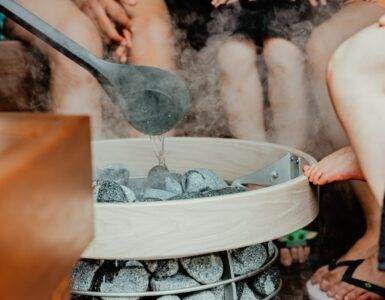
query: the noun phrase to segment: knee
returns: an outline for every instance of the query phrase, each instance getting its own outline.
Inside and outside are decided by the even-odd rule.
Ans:
[[[383,54],[385,51],[385,46],[382,42],[385,38],[385,32],[378,27],[374,25],[363,30],[342,43],[334,53],[331,58],[327,68],[326,77],[327,83],[334,103],[340,103],[346,101],[362,101],[362,99],[369,99],[368,95],[378,95],[383,94],[385,87],[382,80],[385,75],[385,66],[383,62]]]
[[[218,56],[217,56],[219,67],[221,71],[227,74],[232,74],[236,70],[238,71],[237,73],[239,76],[239,71],[242,71],[246,72],[252,68],[256,66],[257,58],[256,48],[254,44],[250,41],[246,40],[242,40],[232,39],[232,40],[225,42],[221,47],[218,52]]]
[[[294,68],[300,67],[304,62],[304,56],[301,50],[296,46],[292,43],[284,39],[278,38],[273,38],[275,39],[270,39],[265,43],[263,52],[265,61],[270,73],[271,72],[277,72],[285,74],[290,74]]]
[[[171,30],[171,19],[169,15],[167,10],[159,12],[149,10],[151,11],[144,12],[140,14],[135,14],[132,19],[134,40],[136,35],[146,36],[152,39],[152,42],[162,44],[170,42]]]

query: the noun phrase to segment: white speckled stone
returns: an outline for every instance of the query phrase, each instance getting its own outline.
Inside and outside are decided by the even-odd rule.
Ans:
[[[216,300],[225,300],[225,290],[224,286],[221,285],[221,286],[216,287],[209,290],[214,294]]]
[[[267,253],[265,247],[261,244],[258,244],[244,248],[231,251],[231,255],[233,262],[234,275],[243,275],[253,271],[257,270],[266,262],[267,258]]]
[[[121,185],[121,187],[123,190],[127,198],[128,202],[134,202],[136,200],[136,196],[134,192],[129,188],[125,186]]]
[[[79,261],[75,266],[71,276],[72,288],[75,290],[83,291],[87,291],[90,289],[93,278],[95,274],[99,267],[98,263],[94,262],[84,261]]]
[[[187,273],[193,278],[202,284],[209,284],[217,282],[220,280],[223,274],[223,263],[221,258],[216,255],[212,254],[210,255],[199,256],[184,258],[180,259],[181,264]]]
[[[201,291],[203,292],[198,292],[190,295],[183,298],[183,300],[216,300],[216,298],[214,294],[210,291]]]
[[[267,244],[268,252],[269,257],[270,257],[274,256],[275,252],[274,243],[271,241],[270,240]]]
[[[173,193],[165,190],[155,189],[147,189],[144,193],[143,198],[145,199],[152,198],[164,200],[167,200],[176,196],[177,195]]]
[[[220,178],[213,172],[210,170],[202,168],[190,170],[185,173],[182,178],[182,185],[184,192],[188,193],[199,192],[206,190],[217,190],[222,189],[228,186],[226,182]]]
[[[100,287],[100,292],[121,293],[145,292],[147,292],[149,284],[149,275],[145,269],[140,263],[136,262],[127,262],[125,267],[119,270],[117,274],[111,282],[107,281],[103,281]]]
[[[168,296],[163,296],[156,299],[158,300],[181,300],[181,298],[175,295],[166,295]]]
[[[143,263],[146,267],[148,271],[154,275],[155,277],[160,278],[169,277],[177,274],[179,270],[179,265],[177,260],[175,259],[167,259],[165,260],[164,260],[143,261]]]
[[[99,184],[104,181],[109,180],[109,181],[113,181],[121,185],[128,185],[129,181],[129,176],[130,176],[128,168],[123,164],[111,164],[102,169],[98,169],[96,173],[96,179]]]
[[[275,268],[271,268],[266,271],[262,272],[262,273],[255,277],[252,284],[255,291],[260,294],[264,296],[267,296],[271,294],[279,287],[280,279],[279,271]]]
[[[182,289],[194,287],[201,285],[198,282],[191,278],[182,274],[177,274],[175,275],[170,277],[162,278],[152,278],[150,283],[152,291],[165,291]]]
[[[236,284],[236,287],[238,300],[256,300],[263,299],[258,296],[254,294],[254,292],[250,289],[246,283],[241,282]]]

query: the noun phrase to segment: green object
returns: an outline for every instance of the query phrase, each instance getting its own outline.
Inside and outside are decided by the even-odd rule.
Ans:
[[[318,234],[317,232],[313,231],[309,231],[304,229],[300,229],[279,239],[279,241],[286,243],[286,247],[289,248],[298,247],[307,245],[307,240],[310,240],[315,238]]]

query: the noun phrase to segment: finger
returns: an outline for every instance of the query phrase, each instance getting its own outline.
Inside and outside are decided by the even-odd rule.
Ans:
[[[292,262],[292,257],[288,248],[284,248],[280,249],[280,260],[282,265],[286,267],[287,267],[291,266]]]
[[[305,262],[306,261],[305,256],[305,254],[304,247],[298,247],[298,260],[300,264],[301,262],[301,264]]]
[[[108,38],[117,42],[122,42],[123,38],[117,31],[113,23],[107,15],[105,10],[102,5],[98,2],[97,1],[93,1],[92,3],[92,7],[97,21],[101,30],[106,34]]]
[[[318,4],[317,0],[309,0],[309,1],[311,5],[311,6],[316,7]]]
[[[125,46],[121,45],[119,45],[115,51],[116,55],[119,59],[119,61],[122,55],[123,55],[125,50]]]
[[[139,0],[121,0],[124,4],[128,5],[133,6],[137,5],[138,1]]]
[[[112,19],[114,21],[126,27],[126,28],[130,28],[131,26],[131,20],[127,14],[125,10],[121,5],[114,1],[109,1],[107,2],[103,2],[107,13]]]
[[[385,26],[385,15],[383,15],[379,20],[380,27],[381,26]]]
[[[304,165],[302,169],[303,169],[304,175],[307,176],[309,169],[310,171],[310,166],[308,165]]]
[[[322,172],[319,172],[315,174],[314,179],[314,183],[317,185],[319,185],[319,181],[321,177],[323,174]]]
[[[131,32],[127,29],[123,29],[123,35],[125,39],[126,43],[126,47],[131,48],[133,44],[132,41],[132,36]]]
[[[298,261],[298,248],[296,247],[292,248],[290,250],[293,261],[296,262]]]
[[[305,246],[304,250],[305,254],[305,259],[307,260],[310,254],[310,247],[309,246]]]

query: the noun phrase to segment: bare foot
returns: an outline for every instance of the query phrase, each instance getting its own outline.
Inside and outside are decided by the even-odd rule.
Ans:
[[[366,299],[375,300],[384,299],[384,298],[374,293],[369,292],[366,290],[346,283],[342,281],[335,285],[331,288],[326,291],[329,296],[338,300],[362,300]],[[385,287],[385,272],[382,272],[377,269],[378,262],[376,253],[369,258],[364,261],[356,270],[353,275],[353,279],[354,278],[366,281],[370,283],[375,284],[381,287]]]
[[[317,185],[325,185],[325,184],[337,181],[354,180],[365,180],[355,154],[352,148],[348,146],[337,151],[326,157],[319,162],[311,166],[303,166],[304,174],[308,177],[310,182]]]
[[[283,266],[288,267],[290,266],[294,263],[304,263],[307,261],[308,257],[310,254],[310,247],[306,246],[299,246],[301,247],[285,248],[281,248],[280,251],[280,261]]]
[[[311,278],[311,282],[314,284],[319,284],[321,290],[327,292],[339,290],[347,286],[341,281],[342,277],[345,272],[347,268],[343,267],[336,268],[335,270],[329,271],[328,266],[323,266],[317,270]],[[353,260],[360,259],[365,259],[375,254],[378,244],[378,234],[370,232],[365,234],[362,238],[358,240],[348,252],[337,261]]]

